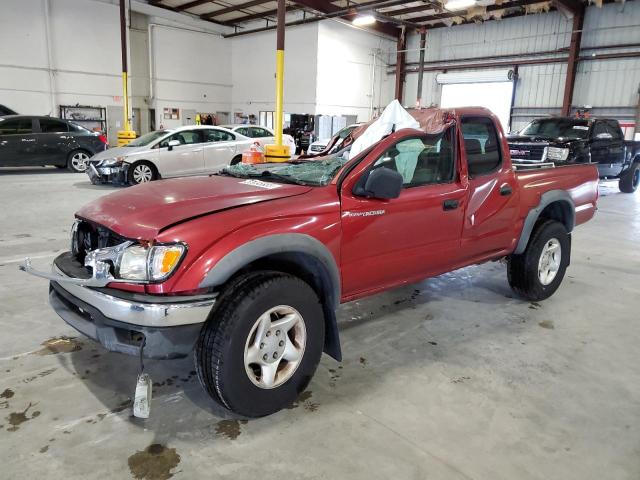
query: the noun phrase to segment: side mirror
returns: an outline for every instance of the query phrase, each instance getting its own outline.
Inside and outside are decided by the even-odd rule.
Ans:
[[[168,151],[170,151],[174,148],[172,147],[178,146],[181,144],[179,140],[178,140],[175,139],[168,142],[167,147]]]
[[[403,183],[403,177],[399,172],[385,167],[381,167],[371,171],[366,181],[363,193],[369,197],[379,199],[385,199],[385,200],[397,198],[399,197]]]

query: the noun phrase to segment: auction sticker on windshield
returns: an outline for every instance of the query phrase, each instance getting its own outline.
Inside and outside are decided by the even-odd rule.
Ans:
[[[281,184],[266,182],[259,180],[252,179],[248,179],[238,183],[268,189],[274,189],[279,188],[283,185]]]

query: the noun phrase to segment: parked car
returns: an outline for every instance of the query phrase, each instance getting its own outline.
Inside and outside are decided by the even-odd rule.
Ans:
[[[197,375],[214,402],[239,415],[253,418],[270,414],[290,405],[311,380],[323,351],[338,360],[342,359],[335,310],[341,304],[469,265],[506,258],[508,283],[522,297],[536,302],[556,292],[570,263],[571,231],[594,216],[598,194],[598,170],[590,164],[521,171],[513,169],[499,120],[486,108],[458,108],[454,110],[426,109],[412,111],[422,128],[402,128],[384,135],[357,153],[358,140],[340,152],[304,162],[232,166],[217,175],[187,178],[140,186],[99,198],[78,211],[72,232],[72,249],[54,259],[53,273],[37,272],[27,260],[22,269],[50,280],[50,304],[67,323],[110,350],[156,358],[175,358],[195,354]],[[378,129],[382,122],[357,130],[365,141],[368,129]]]
[[[331,153],[338,150],[342,144],[342,141],[356,128],[361,125],[361,123],[357,123],[345,127],[337,132],[334,136],[329,139],[318,140],[310,144],[306,154],[307,157],[324,153]],[[331,145],[329,152],[324,152],[328,145]]]
[[[86,171],[92,183],[138,184],[164,178],[213,173],[227,165],[240,162],[244,151],[252,145],[255,141],[240,134],[221,127],[205,126],[184,126],[179,128],[155,131],[142,136],[124,146],[110,149],[92,158]]]
[[[15,111],[10,108],[5,106],[5,105],[0,104],[0,116],[17,115],[18,115],[18,112]]]
[[[511,156],[514,162],[531,164],[551,162],[557,165],[592,162],[597,163],[600,179],[619,179],[619,189],[625,193],[634,193],[640,183],[640,141],[625,141],[623,133],[617,120],[604,118],[590,119],[551,117],[533,121],[517,134],[508,137]]]
[[[238,133],[246,137],[253,139],[262,146],[275,143],[275,135],[274,131],[266,127],[242,124],[238,124],[234,125],[223,125],[223,127]],[[294,139],[291,135],[283,134],[283,143],[289,146],[291,155],[296,154],[296,144]]]
[[[87,160],[92,156],[107,149],[107,140],[104,135],[90,131],[81,126],[69,121],[50,117],[10,115],[0,117],[0,166],[7,167],[32,166],[45,166],[52,165],[62,168],[67,168],[74,172],[84,172],[87,167]]]

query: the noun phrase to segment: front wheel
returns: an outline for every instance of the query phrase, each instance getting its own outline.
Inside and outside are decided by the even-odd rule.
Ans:
[[[144,161],[140,161],[133,164],[129,167],[128,174],[128,183],[131,185],[135,185],[152,181],[157,179],[157,172],[154,166],[149,162]]]
[[[564,226],[560,222],[553,220],[548,220],[538,223],[523,254],[509,256],[507,270],[509,283],[512,288],[519,296],[532,301],[538,301],[546,299],[556,291],[563,280],[570,258],[570,236]]]
[[[308,284],[296,277],[274,272],[266,272],[242,280],[221,296],[220,304],[204,326],[197,343],[195,361],[199,380],[214,401],[223,407],[243,417],[260,417],[274,413],[291,404],[308,385],[319,363],[324,341],[324,323],[322,307],[317,294]]]
[[[640,184],[640,162],[635,161],[631,166],[621,177],[619,181],[619,188],[621,192],[626,193],[634,193],[637,189]]]

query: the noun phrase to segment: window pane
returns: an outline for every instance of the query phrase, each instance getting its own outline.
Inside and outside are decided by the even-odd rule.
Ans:
[[[253,127],[251,129],[253,133],[252,138],[259,138],[268,137],[272,135],[267,131],[261,128]]]
[[[211,129],[206,131],[205,136],[205,141],[208,142],[233,141],[236,137],[229,133],[222,130]]]
[[[251,137],[251,133],[250,133],[248,128],[242,127],[235,130],[240,134],[249,137]]]
[[[373,168],[388,168],[398,171],[403,177],[403,187],[407,188],[424,185],[450,182],[453,178],[454,165],[450,137],[450,130],[444,134],[436,136],[428,136],[403,140],[387,150],[374,164]]]
[[[181,145],[194,144],[201,143],[201,137],[199,131],[182,131],[172,135],[160,143],[159,147],[167,147],[169,142],[174,140],[178,140]]]
[[[40,119],[39,121],[40,125],[41,133],[58,133],[67,132],[68,128],[66,123],[55,119]]]
[[[614,120],[607,120],[606,123],[608,128],[608,132],[612,135],[612,138],[617,140],[622,139],[623,139],[623,136],[618,122]]]
[[[32,134],[32,123],[30,118],[24,118],[22,119],[15,119],[0,121],[0,135],[21,134]]]
[[[489,173],[497,170],[501,164],[501,158],[498,137],[493,123],[491,119],[484,117],[471,118],[467,117],[462,119],[461,125],[464,142],[469,174],[472,177]]]

